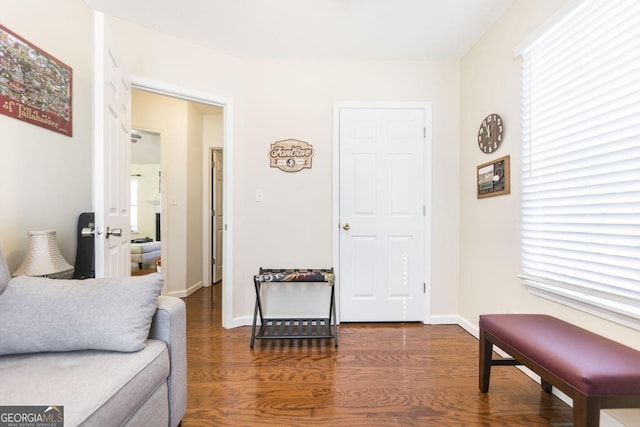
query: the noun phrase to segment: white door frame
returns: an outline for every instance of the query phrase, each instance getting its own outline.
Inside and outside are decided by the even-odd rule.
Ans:
[[[233,276],[233,146],[233,100],[227,98],[197,90],[174,86],[164,82],[154,81],[139,76],[131,75],[131,83],[134,88],[166,96],[212,105],[223,108],[223,151],[225,167],[224,172],[223,208],[224,224],[223,248],[224,254],[222,297],[222,324],[225,329],[234,327],[233,321],[234,317],[233,308],[234,283]],[[202,199],[207,201],[210,197],[210,189],[207,185],[203,190]],[[206,233],[202,233],[202,244],[206,245],[209,241]],[[208,179],[209,170],[205,169],[203,173],[203,180]],[[210,262],[204,258],[208,255],[203,254],[203,266]],[[161,160],[165,162],[165,155]]]
[[[338,318],[340,311],[340,224],[340,110],[348,108],[370,109],[396,109],[419,108],[424,110],[426,131],[425,132],[424,163],[425,170],[424,201],[426,206],[424,218],[424,240],[425,244],[424,251],[424,277],[426,290],[424,294],[424,314],[422,322],[426,324],[430,323],[431,315],[431,237],[432,169],[432,102],[335,102],[333,110],[333,204],[333,263],[336,276],[336,301]]]

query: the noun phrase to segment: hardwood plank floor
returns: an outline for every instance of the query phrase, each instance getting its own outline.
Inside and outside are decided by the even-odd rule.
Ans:
[[[340,346],[335,348],[332,340],[296,340],[257,341],[254,350],[249,347],[251,326],[226,330],[221,327],[221,284],[202,289],[185,299],[187,310],[188,406],[182,426],[474,426],[528,426],[571,425],[572,409],[558,399],[543,392],[538,385],[514,367],[493,367],[489,394],[481,394],[478,389],[478,341],[460,327],[451,325],[430,326],[417,323],[381,324],[341,324],[340,329]]]

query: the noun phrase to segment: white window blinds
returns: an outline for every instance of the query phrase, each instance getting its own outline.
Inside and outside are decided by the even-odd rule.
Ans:
[[[542,36],[522,53],[522,108],[523,152],[522,202],[522,279],[533,293],[601,315],[640,329],[640,0],[594,0],[583,4]]]

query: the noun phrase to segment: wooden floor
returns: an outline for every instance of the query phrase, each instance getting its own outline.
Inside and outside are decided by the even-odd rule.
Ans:
[[[220,284],[209,288],[204,288],[185,299],[187,307],[188,407],[182,426],[426,426],[571,426],[571,408],[560,400],[541,391],[540,386],[513,367],[493,367],[490,391],[486,396],[478,391],[478,341],[459,327],[451,325],[429,326],[417,323],[401,324],[341,324],[339,334],[340,346],[335,348],[332,340],[305,340],[257,341],[254,350],[249,347],[251,326],[226,330],[221,327]]]
[[[153,273],[157,271],[156,268],[150,268],[145,266],[141,269],[132,265],[131,272],[131,276],[138,276],[147,275]]]

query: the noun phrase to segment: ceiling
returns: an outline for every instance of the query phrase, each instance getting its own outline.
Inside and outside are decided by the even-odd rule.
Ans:
[[[197,43],[234,56],[251,59],[371,60],[419,60],[440,61],[459,60],[479,39],[482,35],[516,0],[178,0],[85,0],[90,6],[107,14]]]
[[[132,129],[131,143],[131,163],[136,164],[160,164],[161,151],[160,146],[160,134],[158,133]],[[135,138],[136,134],[139,138]]]

